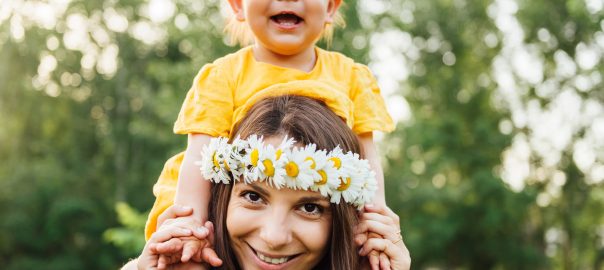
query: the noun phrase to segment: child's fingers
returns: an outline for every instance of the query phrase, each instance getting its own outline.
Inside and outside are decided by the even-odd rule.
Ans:
[[[172,238],[179,237],[184,237],[192,235],[192,231],[188,229],[175,227],[169,227],[162,230],[154,232],[151,237],[149,241],[153,243],[158,243],[167,241]]]
[[[382,214],[386,215],[385,208],[385,207],[373,204],[365,204],[363,209],[365,213],[366,212],[370,212]]]
[[[395,213],[388,207],[386,206],[366,205],[365,204],[364,212],[375,213],[381,214],[390,217],[398,226],[400,223],[400,217]]]
[[[210,264],[210,265],[214,267],[218,267],[222,265],[222,261],[218,256],[215,251],[211,248],[203,248],[202,253],[202,257],[204,261]]]
[[[191,207],[187,206],[175,205],[171,205],[173,206],[168,207],[163,213],[159,215],[157,220],[158,228],[161,227],[166,220],[175,218],[180,217],[188,216],[192,214],[193,210]]]
[[[177,238],[173,238],[163,243],[157,243],[156,248],[157,252],[163,254],[168,254],[177,252],[181,250],[183,246],[183,242],[181,239]]]
[[[187,262],[198,252],[201,247],[199,240],[195,239],[193,240],[189,240],[185,242],[182,251],[181,262],[185,263],[186,262]]]
[[[200,240],[204,240],[208,237],[209,231],[207,227],[201,226],[203,227],[199,227],[194,230],[193,231],[193,235]]]
[[[207,237],[209,242],[211,246],[213,246],[215,242],[214,241],[214,226],[212,222],[210,221],[206,221],[204,225],[208,230],[208,237]]]
[[[380,253],[379,257],[380,265],[380,270],[391,270],[390,258],[384,253]]]

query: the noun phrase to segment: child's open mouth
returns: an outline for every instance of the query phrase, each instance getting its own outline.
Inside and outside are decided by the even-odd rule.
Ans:
[[[293,13],[289,12],[283,12],[281,13],[270,17],[271,20],[280,26],[287,28],[289,28],[297,25],[304,21],[302,18]]]

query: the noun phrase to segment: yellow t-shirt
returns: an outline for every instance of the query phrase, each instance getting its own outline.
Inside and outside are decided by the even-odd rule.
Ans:
[[[251,47],[246,47],[237,52],[218,59],[214,63],[205,65],[196,77],[193,86],[187,95],[174,127],[174,132],[178,134],[202,133],[214,136],[223,136],[228,137],[233,124],[240,119],[233,119],[233,112],[247,101],[252,95],[274,84],[300,80],[316,80],[330,85],[349,98],[353,104],[352,130],[358,134],[378,130],[388,132],[394,130],[394,124],[387,111],[375,79],[368,68],[339,53],[327,51],[317,48],[317,60],[314,68],[309,72],[277,66],[255,60]]]
[[[234,124],[243,117],[245,106],[249,106],[249,100],[254,100],[264,91],[278,91],[279,84],[289,84],[296,81],[301,81],[300,85],[304,85],[304,81],[313,81],[320,85],[330,86],[321,89],[330,89],[325,91],[318,90],[305,92],[305,95],[325,101],[334,112],[345,119],[354,132],[358,134],[379,130],[388,132],[394,129],[393,121],[387,111],[375,79],[368,68],[339,53],[326,51],[316,47],[317,60],[313,69],[309,72],[277,66],[255,60],[251,46],[247,47],[204,66],[197,75],[186,97],[174,126],[174,132],[178,134],[201,133],[216,137],[221,136],[228,137]],[[147,240],[156,229],[158,216],[168,207],[173,204],[180,166],[184,155],[180,153],[167,161],[158,180],[153,189],[156,200],[146,224],[145,233]]]

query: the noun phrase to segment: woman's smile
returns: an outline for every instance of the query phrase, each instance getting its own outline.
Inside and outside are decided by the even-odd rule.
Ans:
[[[256,259],[255,262],[260,268],[265,269],[285,269],[291,264],[296,262],[299,255],[301,255],[300,253],[292,255],[281,255],[265,253],[255,249],[250,245],[248,244],[249,249]]]

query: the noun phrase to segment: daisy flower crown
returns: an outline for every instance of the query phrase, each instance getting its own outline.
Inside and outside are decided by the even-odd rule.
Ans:
[[[200,168],[204,178],[214,183],[230,184],[232,179],[246,183],[259,182],[264,182],[277,189],[286,188],[319,192],[324,196],[330,198],[330,202],[338,204],[343,200],[351,205],[361,208],[367,203],[371,202],[377,189],[375,174],[371,169],[368,161],[360,158],[358,154],[350,152],[344,153],[339,146],[329,152],[322,150],[317,150],[315,144],[310,144],[303,147],[294,147],[295,141],[291,138],[285,137],[280,145],[276,148],[271,145],[264,145],[262,136],[252,135],[246,140],[237,138],[231,143],[224,137],[213,138],[202,150],[202,160],[196,163]]]

